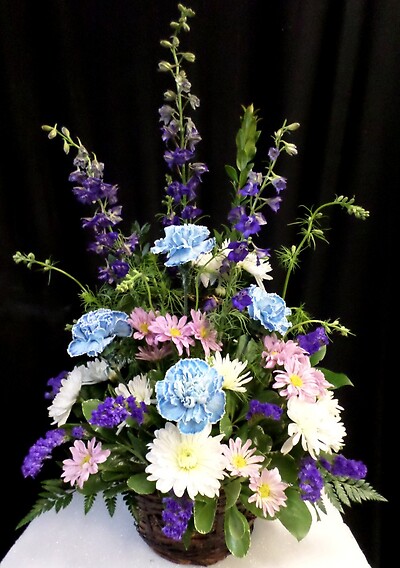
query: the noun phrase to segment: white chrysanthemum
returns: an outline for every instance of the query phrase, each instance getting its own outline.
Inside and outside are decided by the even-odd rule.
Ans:
[[[254,277],[258,286],[264,290],[265,290],[263,280],[272,280],[272,277],[268,273],[272,271],[272,268],[268,259],[269,258],[258,258],[256,252],[249,252],[243,261],[239,261],[237,264],[238,267],[244,269]]]
[[[109,379],[111,371],[106,361],[97,358],[92,361],[87,362],[86,365],[79,366],[74,369],[80,370],[82,377],[82,385],[90,385],[106,381]]]
[[[219,251],[215,255],[211,252],[201,254],[201,255],[192,263],[200,268],[200,279],[204,287],[207,287],[214,284],[220,276],[220,269],[224,260],[229,252],[228,247],[229,242],[227,239],[222,245]]]
[[[141,374],[136,376],[127,383],[127,385],[121,383],[116,387],[115,391],[117,395],[121,395],[125,398],[129,398],[128,397],[133,395],[138,403],[143,402],[148,405],[155,403],[155,399],[152,399],[153,390],[150,384],[149,380],[145,375]]]
[[[78,397],[82,384],[82,374],[79,367],[75,367],[73,371],[71,372],[61,381],[61,385],[58,393],[54,398],[51,405],[48,408],[48,413],[50,418],[54,418],[52,424],[56,424],[59,427],[66,423],[72,408]]]
[[[242,374],[247,365],[247,362],[242,362],[237,359],[231,361],[228,353],[225,357],[221,356],[220,352],[216,352],[210,359],[210,366],[214,367],[223,378],[224,380],[222,387],[225,389],[240,392],[246,392],[246,388],[242,386],[252,380],[252,377],[249,371],[243,374]]]
[[[224,471],[227,461],[223,454],[222,435],[210,437],[211,425],[207,425],[201,432],[194,434],[181,434],[176,425],[168,422],[163,429],[156,430],[153,442],[148,444],[150,451],[146,454],[146,458],[150,463],[145,470],[148,474],[148,480],[156,482],[156,488],[164,494],[172,490],[176,496],[181,497],[186,490],[191,499],[195,499],[197,493],[211,498],[219,495],[220,482],[224,477]]]
[[[333,398],[333,392],[328,392],[325,396],[319,399],[314,403],[305,401],[295,397],[291,398],[288,402],[287,414],[293,422],[288,426],[288,433],[290,437],[283,445],[281,449],[282,453],[287,454],[300,440],[304,450],[309,452],[312,458],[315,460],[321,451],[329,453],[333,452],[338,452],[344,445],[343,439],[346,434],[346,430],[343,424],[340,420],[340,410],[344,409],[338,405],[338,401]]]

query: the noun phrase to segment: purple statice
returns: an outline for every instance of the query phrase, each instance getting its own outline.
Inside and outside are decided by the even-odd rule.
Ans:
[[[299,481],[300,495],[302,500],[314,503],[318,501],[321,497],[321,493],[324,485],[323,478],[318,468],[316,461],[309,456],[303,458],[300,465],[300,470],[298,475]]]
[[[323,326],[319,326],[313,331],[307,334],[301,335],[303,334],[298,335],[296,339],[299,345],[310,355],[315,353],[324,345],[328,345],[329,341]]]
[[[331,462],[325,459],[321,459],[321,465],[334,476],[350,478],[356,480],[362,479],[366,477],[367,473],[367,468],[363,462],[351,459],[347,459],[342,455],[336,455]]]
[[[125,404],[125,398],[121,395],[115,398],[111,397],[107,397],[103,402],[98,405],[97,409],[93,411],[89,423],[93,425],[108,428],[112,428],[118,426],[128,418],[129,412]]]
[[[246,416],[246,419],[249,420],[255,415],[260,414],[267,418],[270,418],[276,421],[280,420],[283,411],[282,408],[275,404],[266,402],[264,403],[254,399],[249,402],[249,410]]]
[[[97,409],[93,411],[89,422],[94,425],[109,428],[117,427],[118,426],[125,421],[130,418],[134,420],[139,424],[143,423],[146,406],[143,402],[137,405],[135,398],[132,396],[125,398],[121,395],[114,398],[112,397],[107,397],[104,401],[98,405]]]
[[[187,497],[178,498],[167,497],[163,499],[164,509],[162,513],[162,519],[165,524],[162,530],[165,536],[173,540],[177,541],[181,540],[186,530],[192,514],[193,508],[193,501]]]
[[[47,382],[47,386],[51,388],[51,391],[44,394],[44,398],[49,400],[53,400],[56,395],[58,394],[61,384],[62,379],[63,379],[68,375],[68,371],[61,371],[56,377],[50,378]]]
[[[61,445],[66,440],[65,431],[62,429],[55,429],[47,432],[44,437],[37,440],[31,447],[23,462],[21,470],[24,477],[30,477],[35,478],[42,468],[44,460],[49,459],[51,456],[53,449]]]
[[[125,400],[127,406],[128,406],[130,414],[129,417],[135,421],[140,425],[144,422],[144,413],[147,412],[147,405],[142,401],[138,404],[134,396],[128,396]]]
[[[242,290],[235,294],[232,298],[232,303],[233,307],[234,307],[240,311],[242,311],[252,303],[252,301],[249,295],[246,290]]]
[[[71,436],[76,439],[80,439],[84,438],[87,434],[87,432],[84,427],[80,426],[76,426],[71,429]]]

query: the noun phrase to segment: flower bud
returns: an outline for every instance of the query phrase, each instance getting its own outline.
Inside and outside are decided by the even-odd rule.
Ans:
[[[166,61],[160,61],[158,65],[159,70],[164,72],[165,71],[171,71],[173,66],[168,62]]]
[[[170,41],[166,40],[161,40],[160,43],[161,46],[167,48],[172,48],[172,43]]]
[[[300,123],[296,122],[294,123],[292,123],[287,126],[286,129],[290,131],[294,131],[296,130],[300,127]]]
[[[183,58],[187,61],[192,63],[195,62],[195,55],[193,53],[189,52],[186,52],[181,54]]]

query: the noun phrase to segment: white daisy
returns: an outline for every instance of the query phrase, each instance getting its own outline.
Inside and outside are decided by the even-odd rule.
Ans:
[[[75,368],[80,370],[82,374],[82,384],[90,385],[106,381],[110,378],[111,371],[106,361],[97,358],[92,361],[87,362],[85,367],[83,364],[82,366]]]
[[[269,261],[267,257],[263,258],[258,258],[256,252],[249,252],[243,261],[239,261],[237,264],[238,267],[244,269],[254,277],[258,286],[264,290],[265,290],[263,280],[272,280],[272,277],[268,273],[272,271],[272,268]]]
[[[59,391],[48,408],[48,413],[50,418],[54,418],[52,424],[56,424],[59,427],[66,423],[72,408],[78,397],[82,384],[82,374],[79,367],[75,367],[73,371],[68,374],[61,382],[61,385]]]
[[[149,380],[145,375],[141,374],[136,376],[127,383],[127,385],[121,383],[116,387],[115,391],[117,395],[121,395],[125,398],[128,398],[130,396],[134,396],[137,403],[143,402],[147,405],[157,402],[152,398],[153,390],[150,384]]]
[[[281,449],[282,453],[287,454],[300,440],[304,450],[309,452],[312,458],[315,460],[321,451],[329,453],[340,451],[344,444],[343,439],[346,434],[345,428],[343,424],[340,420],[340,410],[344,409],[338,405],[338,401],[333,398],[333,392],[328,392],[327,394],[316,401],[315,403],[306,401],[296,397],[292,397],[288,402],[287,414],[293,422],[288,426],[288,431],[289,437],[283,445]]]
[[[212,252],[202,254],[192,263],[200,268],[200,279],[204,287],[207,287],[214,284],[220,276],[220,269],[224,260],[229,252],[228,245],[230,241],[226,240],[216,254]]]
[[[211,425],[207,425],[201,432],[194,434],[181,434],[176,425],[168,422],[163,429],[156,430],[153,442],[148,444],[150,451],[145,457],[150,463],[145,470],[149,481],[156,481],[156,488],[164,494],[172,490],[177,497],[181,497],[186,490],[191,499],[195,499],[197,493],[211,498],[219,495],[220,482],[224,477],[224,471],[227,461],[223,454],[222,435],[210,437]]]
[[[230,360],[230,355],[228,354],[224,357],[221,356],[220,352],[215,352],[215,354],[211,357],[209,362],[210,366],[214,367],[223,378],[224,380],[223,385],[223,389],[239,392],[246,392],[246,389],[243,385],[251,381],[253,377],[251,376],[249,371],[244,374],[242,374],[247,365],[247,362],[242,362],[238,359]]]

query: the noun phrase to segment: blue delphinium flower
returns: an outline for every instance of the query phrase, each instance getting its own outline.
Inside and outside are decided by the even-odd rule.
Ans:
[[[204,226],[192,224],[186,224],[184,225],[172,225],[165,227],[165,237],[157,240],[151,250],[151,252],[156,254],[163,253],[167,253],[167,260],[164,266],[177,266],[197,259],[203,253],[210,252],[215,243],[215,238],[208,238],[210,233],[209,229]]]
[[[217,423],[225,413],[225,393],[222,389],[223,378],[215,368],[209,366],[206,361],[196,358],[179,359],[181,360],[168,369],[163,380],[157,381],[156,386],[157,409],[161,416],[168,420],[176,422],[180,432],[184,434],[194,434],[202,431],[207,424]]]
[[[313,331],[306,334],[299,334],[296,339],[300,346],[310,355],[315,353],[324,345],[329,345],[329,339],[326,334],[325,330],[323,326],[319,326]]]
[[[285,302],[278,294],[266,292],[257,286],[253,285],[246,289],[252,301],[248,308],[248,312],[251,318],[259,320],[264,327],[271,332],[276,331],[283,335],[285,334],[292,324],[286,319],[291,313],[291,309],[287,307]]]
[[[132,333],[132,329],[127,321],[129,316],[126,313],[103,308],[83,314],[72,328],[72,334],[73,338],[68,347],[67,352],[72,357],[86,354],[91,357],[96,356],[102,352],[108,344],[112,342],[116,336],[121,337],[129,337]]]

